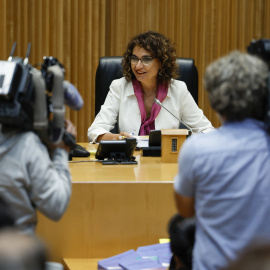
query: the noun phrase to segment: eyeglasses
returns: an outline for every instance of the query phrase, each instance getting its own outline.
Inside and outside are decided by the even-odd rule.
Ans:
[[[130,59],[131,64],[133,65],[137,65],[140,60],[143,65],[147,65],[151,64],[152,60],[158,57],[153,57],[147,56],[140,58],[140,59],[135,56],[131,56]]]

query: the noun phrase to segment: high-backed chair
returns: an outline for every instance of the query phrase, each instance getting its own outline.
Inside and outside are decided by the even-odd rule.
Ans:
[[[101,106],[104,102],[108,92],[111,82],[115,79],[121,78],[123,76],[122,71],[121,60],[122,62],[123,57],[117,56],[111,57],[101,57],[99,61],[99,65],[96,72],[95,93],[95,116],[100,110]],[[194,59],[190,58],[178,58],[177,62],[180,68],[180,75],[178,79],[185,82],[189,91],[193,97],[196,103],[198,104],[198,74],[197,69],[194,63]]]

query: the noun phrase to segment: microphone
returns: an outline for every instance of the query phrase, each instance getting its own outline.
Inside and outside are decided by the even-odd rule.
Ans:
[[[75,110],[79,110],[83,107],[84,103],[82,98],[78,91],[74,85],[67,81],[64,81],[63,84],[64,92],[65,104],[69,106],[71,109]]]
[[[167,111],[173,116],[181,123],[184,124],[191,133],[192,135],[193,133],[192,128],[191,128],[182,120],[181,120],[177,117],[175,115],[162,105],[162,104],[156,97],[154,100],[155,103],[163,108]]]

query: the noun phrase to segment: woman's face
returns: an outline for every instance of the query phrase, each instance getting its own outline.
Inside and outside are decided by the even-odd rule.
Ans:
[[[152,60],[148,58],[154,57],[150,54],[150,53],[143,48],[138,45],[134,47],[132,56],[137,58],[140,59],[144,58],[148,59],[148,61],[142,61],[146,63],[144,65],[141,60],[136,63],[132,63],[134,61],[131,61],[131,65],[132,70],[138,81],[142,83],[152,83],[150,82],[156,83],[159,70],[161,68],[161,64],[159,60],[156,58],[152,59]]]

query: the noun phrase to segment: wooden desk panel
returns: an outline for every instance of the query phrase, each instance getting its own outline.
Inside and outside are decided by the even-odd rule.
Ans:
[[[97,258],[87,259],[81,259],[68,258],[64,259],[64,265],[67,270],[97,270],[98,266],[97,267],[97,262],[102,259]]]
[[[37,234],[44,239],[50,248],[51,260],[62,262],[62,258],[104,258],[112,256],[140,246],[158,243],[159,238],[167,237],[167,224],[169,219],[176,211],[173,195],[173,179],[177,170],[177,164],[161,164],[160,158],[138,157],[139,165],[103,165],[99,163],[71,163],[70,166],[73,179],[71,201],[67,211],[59,222],[54,222],[46,218],[42,214],[38,213],[39,222],[37,228]]]

